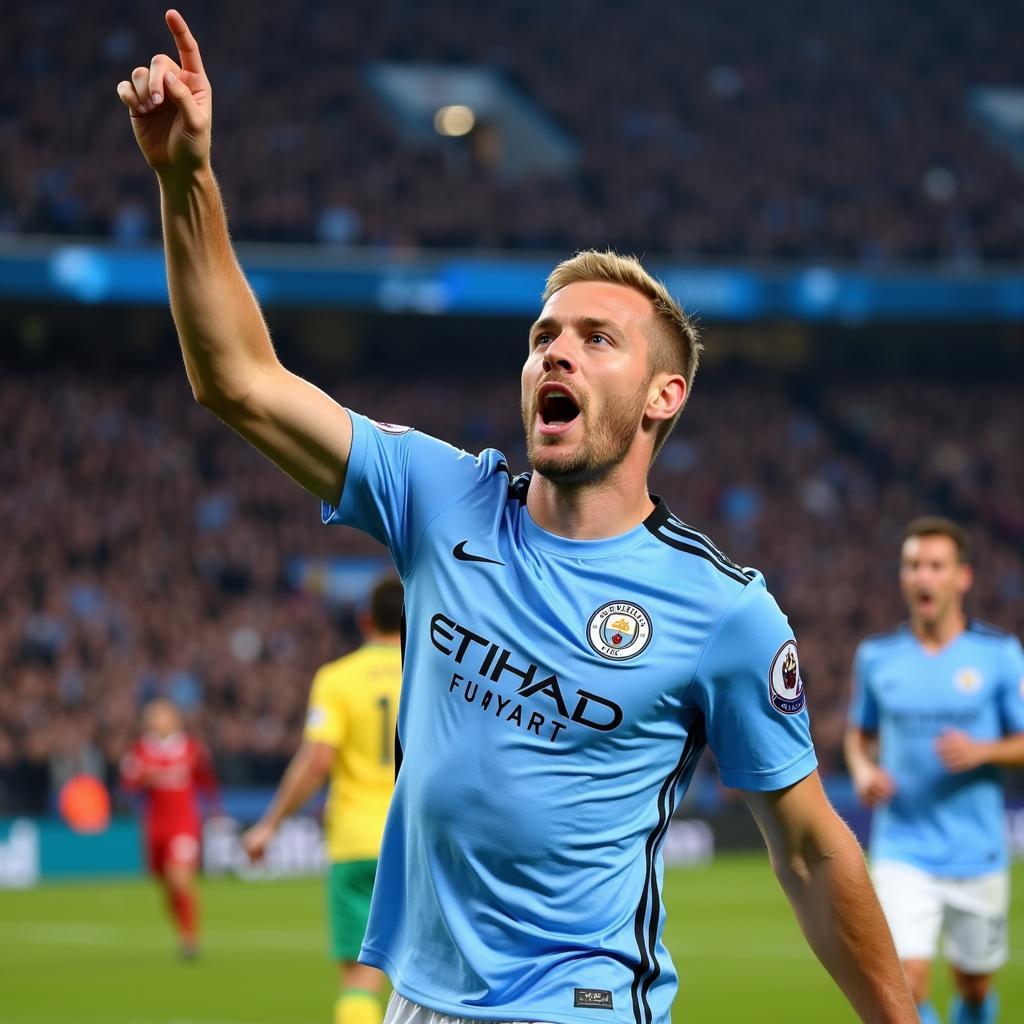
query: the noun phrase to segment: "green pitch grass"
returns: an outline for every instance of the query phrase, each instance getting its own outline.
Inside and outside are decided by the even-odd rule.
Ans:
[[[203,885],[205,939],[202,959],[193,963],[179,963],[153,886],[143,881],[116,884],[54,885],[26,892],[0,892],[0,1023],[5,1024],[329,1024],[335,973],[325,954],[321,884],[315,880],[254,883],[215,881]],[[712,867],[669,872],[666,879],[667,941],[680,970],[681,986],[674,1013],[674,1024],[845,1024],[856,1020],[805,945],[764,857],[720,857]],[[1016,895],[1011,922],[1012,961],[1001,974],[1003,1020],[1024,1021],[1024,864],[1017,864],[1014,874]],[[936,1002],[945,1007],[948,987],[944,973],[936,971]]]

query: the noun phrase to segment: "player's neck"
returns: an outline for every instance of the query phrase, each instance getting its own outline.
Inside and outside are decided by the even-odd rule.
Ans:
[[[629,473],[614,473],[599,483],[575,487],[560,485],[535,472],[531,478],[527,499],[527,509],[534,522],[548,532],[574,540],[598,540],[621,535],[641,524],[655,508],[646,488],[646,480],[638,480]]]
[[[365,636],[365,645],[384,646],[400,646],[401,640],[400,632],[390,633],[370,632]]]
[[[963,610],[958,608],[952,610],[947,614],[931,622],[913,619],[911,621],[912,630],[919,643],[929,652],[934,653],[944,648],[965,631],[967,623]]]

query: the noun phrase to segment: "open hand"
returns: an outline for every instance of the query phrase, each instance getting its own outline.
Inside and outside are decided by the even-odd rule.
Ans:
[[[166,11],[165,21],[175,41],[179,58],[177,62],[165,54],[156,54],[148,67],[135,67],[130,80],[122,80],[117,87],[117,94],[128,108],[137,142],[150,166],[160,174],[188,174],[209,163],[212,100],[210,84],[204,70],[198,46],[182,16],[174,9]]]

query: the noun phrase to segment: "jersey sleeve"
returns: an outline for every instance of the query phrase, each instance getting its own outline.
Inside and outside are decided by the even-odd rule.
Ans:
[[[879,726],[879,708],[870,682],[869,665],[870,659],[866,646],[862,643],[857,649],[854,659],[852,675],[852,690],[849,719],[851,725],[869,733],[877,733]]]
[[[1024,732],[1024,651],[1018,638],[1014,636],[1009,639],[1005,672],[999,692],[1000,700],[1000,715],[1003,732],[1008,735]]]
[[[198,741],[193,739],[194,748],[193,763],[193,783],[210,805],[219,805],[219,788],[212,757],[207,747]]]
[[[140,792],[143,788],[144,756],[139,744],[136,743],[122,756],[119,767],[120,783],[123,789],[132,793]]]
[[[323,743],[338,749],[343,744],[346,724],[344,709],[337,695],[337,688],[332,685],[332,675],[325,669],[321,669],[314,677],[309,699],[303,737],[308,742]]]
[[[722,617],[704,651],[695,676],[696,699],[704,714],[708,743],[717,760],[722,782],[731,787],[755,791],[769,791],[785,788],[810,774],[818,764],[811,739],[803,684],[800,677],[796,643],[787,620],[759,578],[746,586]]]
[[[348,525],[369,533],[389,548],[400,575],[404,578],[414,561],[418,546],[429,523],[471,486],[483,478],[490,468],[484,456],[477,457],[413,429],[377,423],[349,410],[353,430],[352,446],[342,494],[337,507],[323,501],[321,513],[323,523]]]

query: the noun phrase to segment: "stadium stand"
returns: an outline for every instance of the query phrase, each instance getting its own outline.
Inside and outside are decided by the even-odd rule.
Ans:
[[[1020,84],[1017,4],[1003,0],[981,6],[936,0],[925,17],[911,0],[820,5],[797,0],[754,6],[735,0],[693,7],[644,0],[592,13],[586,0],[465,2],[256,5],[230,0],[190,12],[213,78],[217,109],[215,157],[236,238],[395,246],[565,250],[596,245],[681,258],[845,259],[876,264],[891,260],[994,261],[1024,256],[1024,188],[1013,158],[972,120],[969,99],[973,87]],[[141,57],[170,46],[148,9],[115,0],[85,5],[55,0],[17,6],[4,17],[6,59],[0,74],[0,232],[106,235],[127,244],[155,236],[158,223],[153,184],[134,150],[113,86]],[[577,141],[581,157],[571,175],[505,180],[493,171],[486,138],[409,141],[365,85],[366,66],[376,59],[496,67]]]

